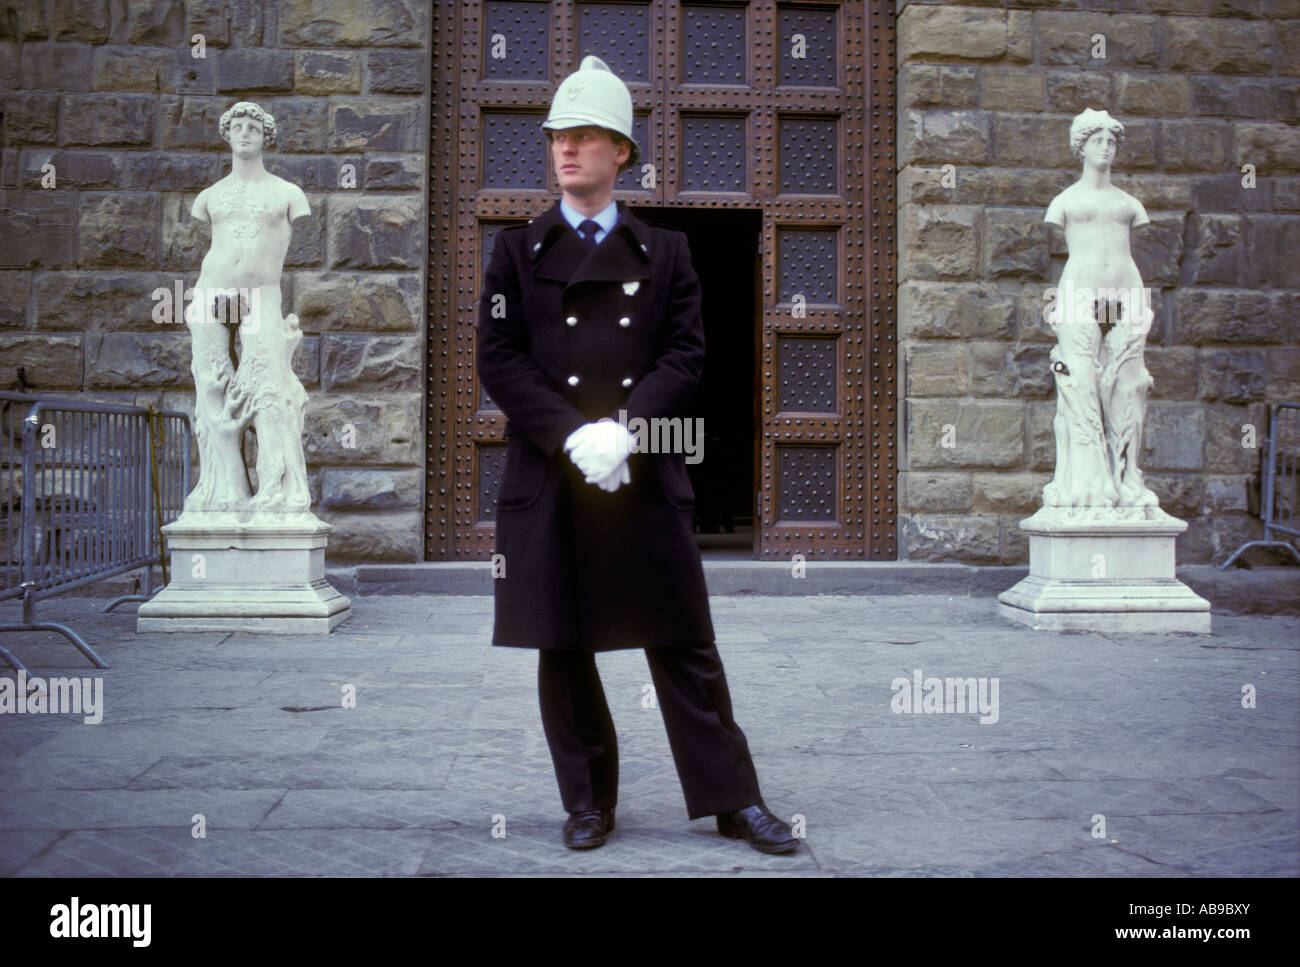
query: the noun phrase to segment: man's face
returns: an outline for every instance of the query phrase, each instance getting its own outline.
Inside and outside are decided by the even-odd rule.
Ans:
[[[262,124],[260,121],[248,116],[241,116],[232,118],[229,129],[230,143],[235,156],[241,158],[252,158],[257,156],[263,151],[264,135]]]
[[[579,197],[593,195],[598,197],[611,191],[617,176],[619,166],[626,162],[630,153],[630,146],[625,142],[615,143],[613,137],[605,130],[596,126],[583,126],[551,131],[551,156],[558,183],[562,192]]]
[[[1102,129],[1092,134],[1085,142],[1083,148],[1083,159],[1096,167],[1108,167],[1114,159],[1117,146],[1117,140],[1115,134],[1109,130]]]

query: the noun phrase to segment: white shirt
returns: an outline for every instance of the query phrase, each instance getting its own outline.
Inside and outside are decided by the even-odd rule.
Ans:
[[[595,234],[595,243],[599,244],[618,221],[617,202],[612,200],[609,205],[592,217],[601,227]],[[570,206],[561,198],[560,203],[561,213],[565,219],[576,232],[579,226],[587,217]]]

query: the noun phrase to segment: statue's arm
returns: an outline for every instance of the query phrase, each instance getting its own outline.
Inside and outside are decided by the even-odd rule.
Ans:
[[[1149,219],[1144,207],[1138,199],[1133,198],[1134,210],[1134,218],[1132,224],[1134,228],[1144,225],[1149,224]]]
[[[1064,211],[1064,206],[1062,202],[1062,195],[1057,195],[1050,204],[1042,221],[1053,224],[1063,228],[1065,220]]]
[[[311,214],[310,204],[305,194],[300,187],[291,184],[289,215],[289,221],[292,222],[300,217]]]
[[[208,196],[210,189],[204,189],[196,198],[191,208],[191,217],[209,222],[210,218],[207,207],[208,201]]]

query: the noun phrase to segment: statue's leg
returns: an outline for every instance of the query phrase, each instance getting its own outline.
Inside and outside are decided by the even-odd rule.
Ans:
[[[1095,306],[1096,316],[1101,337],[1098,358],[1098,395],[1106,447],[1107,465],[1112,481],[1118,481],[1113,435],[1114,419],[1113,408],[1113,391],[1119,359],[1119,337],[1115,336],[1116,328],[1123,313],[1122,304],[1115,300],[1098,300]]]
[[[285,488],[286,498],[290,505],[306,510],[310,508],[311,501],[307,478],[303,440],[305,411],[308,395],[301,382],[292,371],[292,359],[303,337],[299,325],[299,318],[292,313],[285,317],[286,329],[287,408],[289,419],[286,432],[289,436],[285,450]]]
[[[1099,332],[1085,321],[1073,321],[1058,328],[1059,360],[1054,365],[1058,395],[1058,415],[1063,417],[1069,428],[1068,434],[1057,434],[1059,463],[1063,438],[1068,447],[1067,463],[1068,477],[1056,487],[1057,500],[1064,506],[1113,506],[1119,497],[1109,474],[1098,394],[1098,356]]]
[[[259,488],[252,500],[254,509],[288,511],[309,510],[310,502],[302,444],[301,419],[300,411],[289,401],[280,397],[263,397],[253,424],[258,428],[259,445],[257,465]]]
[[[257,461],[258,489],[250,504],[256,510],[284,510],[284,497],[282,488],[283,462],[280,453],[282,446],[281,414],[277,412],[275,407],[266,405],[264,399],[254,418],[254,425],[257,429],[259,442]]]
[[[307,395],[295,378],[295,385],[301,396],[301,403],[296,399],[289,401],[286,423],[286,436],[284,477],[284,490],[287,501],[291,506],[305,510],[310,509],[311,499],[308,483],[303,442],[304,409]]]
[[[1140,455],[1146,400],[1154,381],[1144,364],[1145,330],[1136,330],[1130,325],[1121,325],[1110,336],[1112,362],[1105,397],[1107,442],[1114,468],[1114,475],[1122,505],[1158,505],[1157,496],[1144,485],[1137,463]],[[1140,307],[1125,307],[1134,309],[1134,319]]]

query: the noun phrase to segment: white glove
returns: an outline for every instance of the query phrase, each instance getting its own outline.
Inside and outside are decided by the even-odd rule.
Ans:
[[[570,453],[587,435],[595,423],[586,423],[575,430],[566,438],[563,448],[566,453]]]
[[[596,422],[586,424],[573,432],[566,441],[565,448],[575,464],[583,473],[587,483],[598,483],[609,478],[618,467],[626,462],[628,456],[635,448],[636,439],[624,426],[608,418],[604,418]]]
[[[607,477],[597,482],[597,484],[601,489],[611,493],[615,491],[623,484],[630,483],[630,470],[625,460]]]

